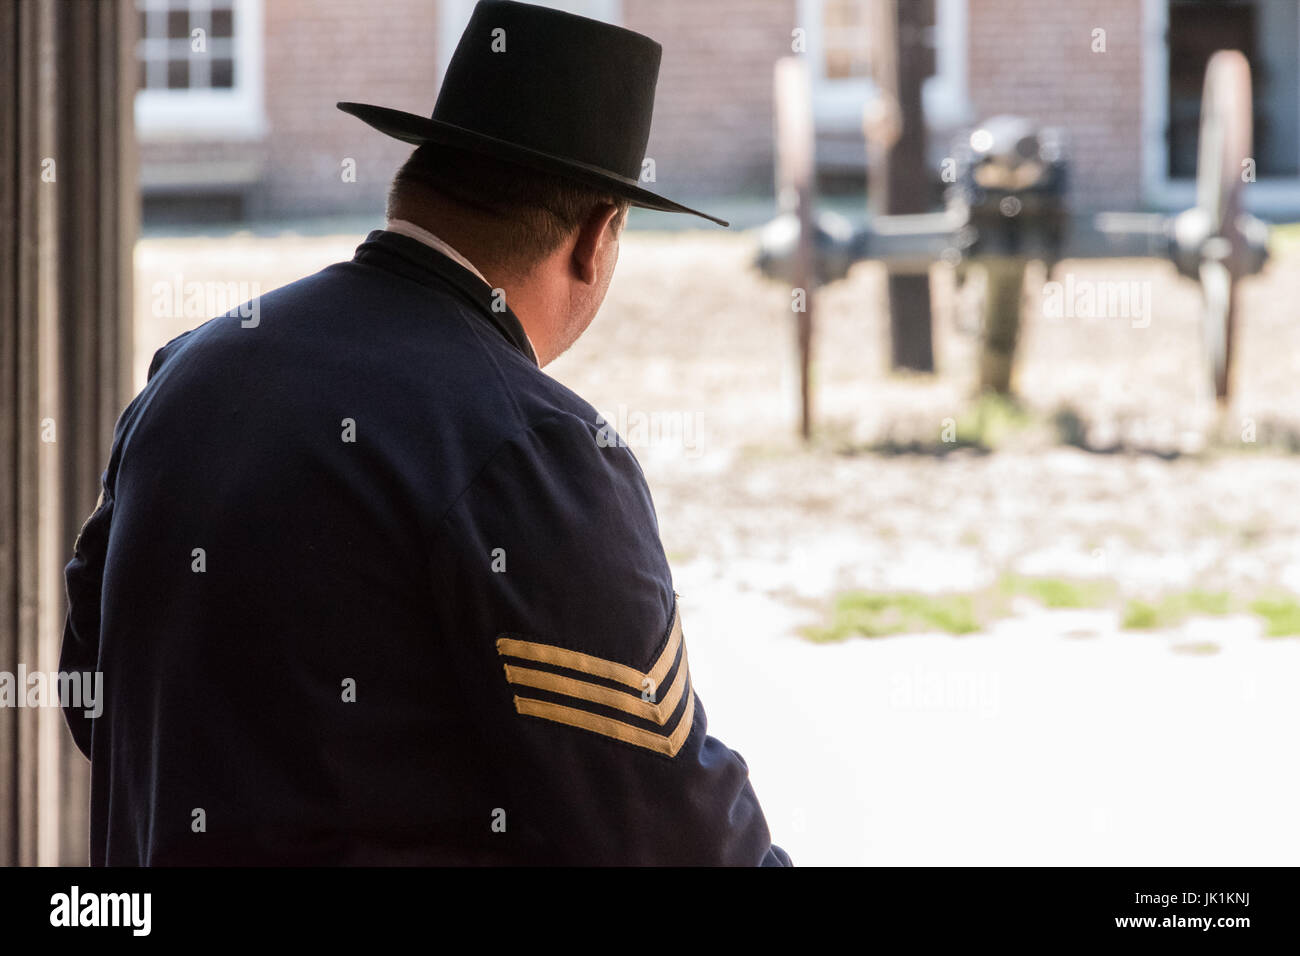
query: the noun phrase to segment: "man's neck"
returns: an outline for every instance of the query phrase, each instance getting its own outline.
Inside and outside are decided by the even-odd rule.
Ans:
[[[527,294],[516,287],[517,294],[512,297],[510,288],[514,283],[495,285],[467,258],[450,243],[423,226],[409,220],[397,217],[389,217],[385,229],[414,239],[449,257],[478,277],[496,293],[500,294],[519,320],[529,344],[540,364],[545,364],[549,359],[542,356],[530,331],[528,315],[532,310],[527,307]]]
[[[446,255],[473,273],[485,283],[491,286],[487,279],[471,261],[454,248],[451,244],[424,228],[408,220],[397,218],[390,218],[386,224],[385,229],[419,241]]]

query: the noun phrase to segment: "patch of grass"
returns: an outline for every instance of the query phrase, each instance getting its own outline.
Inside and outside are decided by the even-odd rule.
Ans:
[[[1004,575],[999,582],[999,590],[1005,596],[1027,596],[1050,608],[1092,608],[1103,607],[1110,603],[1115,593],[1115,584],[1109,580],[1095,579],[1081,579],[1077,580],[1048,577],[1031,577],[1016,575]]]
[[[1175,626],[1190,616],[1222,616],[1242,609],[1240,602],[1234,600],[1230,593],[1195,589],[1165,596],[1156,603],[1130,599],[1125,605],[1122,627],[1129,630],[1143,630],[1162,629]],[[1300,636],[1300,599],[1293,595],[1283,594],[1254,599],[1247,606],[1249,611],[1264,619],[1266,637]]]
[[[996,586],[977,593],[926,594],[910,592],[891,593],[854,591],[842,594],[835,600],[828,625],[805,628],[803,634],[815,642],[834,642],[857,636],[879,637],[897,634],[938,631],[958,635],[981,631],[989,619],[1007,614],[1008,598],[1014,595],[1030,596],[1049,608],[1076,608],[1105,606],[1113,598],[1114,582],[1099,580],[1075,580],[1004,575]]]
[[[941,631],[953,634],[968,634],[980,629],[974,598],[967,594],[930,595],[911,593],[848,592],[837,597],[829,626],[805,628],[804,635],[815,642],[835,642],[856,636],[877,637],[910,632]]]
[[[973,404],[956,422],[956,441],[958,445],[970,446],[992,450],[1003,444],[1009,436],[1030,426],[1033,422],[1033,416],[1013,398],[989,391],[980,394]]]
[[[905,633],[942,632],[958,635],[981,631],[992,618],[1007,614],[1009,598],[1024,595],[1051,609],[1103,608],[1114,603],[1117,589],[1113,581],[1102,579],[1071,579],[1004,574],[995,586],[977,593],[926,594],[911,592],[845,592],[835,600],[828,625],[803,628],[803,635],[816,643],[838,642],[853,637],[880,637]],[[1230,592],[1192,589],[1164,595],[1157,600],[1128,599],[1122,606],[1121,629],[1134,631],[1171,629],[1192,616],[1224,616],[1244,609]],[[1300,636],[1300,597],[1287,594],[1254,600],[1247,608],[1264,620],[1267,637]],[[1218,650],[1198,644],[1179,648],[1184,653],[1213,653]]]
[[[1163,626],[1158,607],[1147,602],[1131,599],[1126,603],[1122,617],[1121,628],[1128,630],[1150,630]]]
[[[936,422],[913,419],[893,423],[882,437],[866,444],[843,442],[833,445],[838,454],[852,456],[867,453],[892,456],[919,455],[942,457],[958,451],[977,454],[991,453],[1013,436],[1033,428],[1039,423],[1037,417],[1013,397],[985,391],[953,416],[945,417]]]
[[[1251,611],[1263,618],[1266,622],[1265,635],[1272,637],[1300,635],[1300,604],[1294,597],[1286,596],[1275,598],[1262,598],[1255,601],[1250,605]]]
[[[1231,594],[1227,592],[1209,592],[1194,588],[1183,595],[1185,604],[1189,614],[1199,615],[1220,616],[1229,614],[1233,609],[1233,602]]]
[[[1188,591],[1166,595],[1155,603],[1131,598],[1126,604],[1123,613],[1121,628],[1129,630],[1143,630],[1162,629],[1175,626],[1190,616],[1222,616],[1230,613],[1235,609],[1232,597],[1228,592],[1215,592],[1193,589]]]

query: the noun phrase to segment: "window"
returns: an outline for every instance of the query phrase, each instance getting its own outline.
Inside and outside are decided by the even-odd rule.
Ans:
[[[871,75],[870,51],[872,47],[868,5],[861,0],[825,0],[822,16],[822,74],[828,80],[835,80],[867,77]]]
[[[1206,60],[1215,49],[1240,49],[1251,63],[1253,92],[1253,155],[1258,179],[1244,193],[1247,209],[1270,217],[1293,216],[1300,208],[1300,40],[1300,17],[1294,0],[1143,0],[1144,15],[1142,129],[1143,196],[1147,205],[1177,211],[1195,204],[1194,183],[1202,90]]]
[[[261,0],[135,0],[140,22],[137,46],[139,85],[136,97],[136,124],[141,138],[154,139],[229,136],[252,138],[260,136],[264,129],[261,50]]]
[[[1259,177],[1297,176],[1300,145],[1297,134],[1298,61],[1297,46],[1300,29],[1295,0],[1266,0],[1216,5],[1176,0],[1169,7],[1169,141],[1168,174],[1170,178],[1194,178],[1203,81],[1208,58],[1217,49],[1240,49],[1252,65],[1254,156]]]
[[[876,93],[871,59],[874,33],[873,18],[879,11],[875,0],[798,0],[796,25],[806,29],[816,123],[820,131],[859,135],[864,107]],[[923,103],[927,124],[933,129],[946,130],[970,120],[966,89],[967,0],[933,0],[934,26],[928,37],[934,52],[934,72],[923,84]]]

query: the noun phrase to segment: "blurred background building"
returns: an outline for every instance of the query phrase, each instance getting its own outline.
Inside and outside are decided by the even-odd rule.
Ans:
[[[402,0],[365,4],[334,0],[134,0],[139,13],[137,123],[146,218],[253,217],[372,213],[381,204],[388,178],[407,151],[401,143],[363,133],[356,120],[331,108],[337,100],[371,101],[419,113],[430,113],[440,77],[474,0]],[[1077,208],[1180,208],[1189,204],[1203,66],[1211,50],[1227,46],[1243,50],[1255,66],[1255,124],[1260,185],[1251,195],[1274,210],[1300,208],[1300,21],[1294,0],[1099,0],[1047,5],[1035,0],[916,0],[931,9],[932,72],[923,93],[936,164],[954,130],[996,113],[1017,113],[1066,132],[1073,163],[1072,204]],[[678,195],[770,194],[772,175],[772,62],[790,51],[797,29],[811,64],[821,167],[827,175],[861,185],[863,166],[862,110],[873,94],[868,0],[558,0],[549,4],[648,33],[665,44],[650,152],[662,187]],[[344,161],[355,161],[356,180],[339,189]],[[203,31],[207,56],[192,56],[195,30]]]

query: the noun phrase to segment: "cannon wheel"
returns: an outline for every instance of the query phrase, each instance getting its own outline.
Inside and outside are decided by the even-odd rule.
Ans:
[[[781,212],[794,212],[800,222],[794,274],[795,288],[803,289],[803,311],[797,312],[797,336],[800,384],[800,429],[803,439],[810,438],[812,423],[811,392],[811,355],[814,315],[814,292],[816,283],[814,242],[815,168],[814,160],[815,138],[813,123],[811,85],[805,62],[798,57],[787,57],[777,61],[774,78],[776,142],[776,181],[778,206]]]
[[[1252,136],[1252,95],[1249,63],[1243,54],[1233,49],[1214,52],[1207,65],[1200,118],[1196,182],[1197,208],[1204,217],[1208,235],[1199,272],[1203,294],[1202,331],[1217,398],[1222,401],[1230,395],[1232,361],[1236,328],[1235,314],[1238,267],[1245,240],[1236,222],[1242,211],[1243,161],[1250,157]]]

